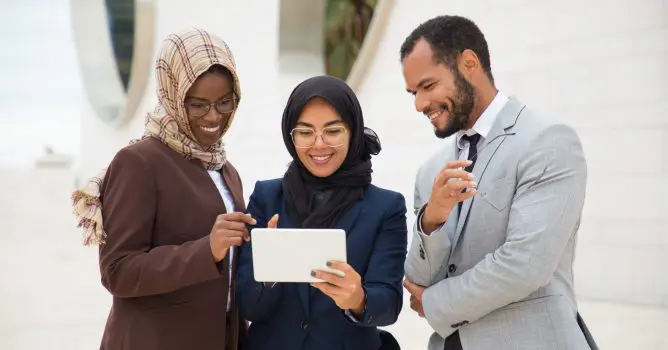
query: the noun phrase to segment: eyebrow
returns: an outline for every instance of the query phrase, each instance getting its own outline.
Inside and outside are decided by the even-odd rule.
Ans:
[[[419,81],[417,85],[418,90],[419,89],[430,83],[434,82],[436,80],[433,78],[428,77],[430,78],[425,78]],[[415,94],[417,92],[415,91],[410,89],[406,89],[407,92],[411,94]]]
[[[195,96],[186,96],[185,99],[193,99],[203,101],[209,101],[208,99]],[[214,101],[218,101],[227,97],[232,94],[234,94],[234,92],[235,91],[231,90],[230,91],[226,93],[219,98]]]
[[[335,120],[325,123],[324,127],[326,127],[339,124],[343,124],[343,121],[339,120]],[[297,124],[299,126],[304,126],[308,127],[315,128],[315,126],[309,123],[298,121]]]

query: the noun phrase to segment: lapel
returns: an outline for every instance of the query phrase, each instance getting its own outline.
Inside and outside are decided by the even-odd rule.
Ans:
[[[478,154],[473,170],[474,180],[479,184],[483,177],[489,163],[496,152],[507,136],[513,135],[516,133],[512,130],[520,113],[526,106],[513,97],[511,97],[501,111],[490,132],[483,147]],[[453,252],[465,227],[471,207],[475,198],[475,196],[463,203],[461,213],[458,219],[451,247]]]
[[[309,283],[294,283],[301,300],[303,309],[306,315],[308,316],[310,311],[309,302],[309,289],[312,288]],[[296,227],[288,215],[282,200],[280,202],[280,207],[278,211],[279,217],[278,224],[278,228],[292,228]],[[267,217],[273,216],[273,213],[266,213]]]
[[[363,200],[360,200],[347,211],[344,214],[333,226],[337,229],[341,229],[345,231],[347,236],[349,235],[354,224],[363,208]],[[296,288],[301,299],[303,308],[306,316],[310,315],[310,295],[315,293],[317,290],[308,283],[296,283]],[[280,217],[278,227],[281,228],[292,228],[296,227],[292,222],[288,216],[282,201],[281,202],[279,213]]]
[[[446,226],[446,231],[448,234],[451,241],[453,240],[455,231],[457,226],[458,218],[458,211],[455,207],[451,212],[445,224]],[[455,136],[453,140],[451,147],[449,157],[445,159],[441,167],[450,162],[458,159],[458,148]],[[435,174],[434,176],[434,177],[438,174]],[[440,171],[440,168],[437,170]]]
[[[341,229],[345,231],[347,236],[349,235],[363,207],[363,199],[356,203],[341,216],[332,227],[336,229]]]
[[[239,256],[240,247],[233,247],[232,259],[229,263],[232,267],[231,273],[232,275],[230,287],[230,315],[227,319],[231,324],[227,325],[228,336],[228,340],[234,348],[238,342],[239,322],[238,312],[236,306],[237,273],[238,261],[237,257]],[[225,163],[220,171],[226,188],[232,196],[233,201],[234,211],[241,212],[245,211],[245,202],[244,202],[242,186],[234,169],[229,163]]]
[[[344,214],[333,226],[334,229],[341,229],[345,231],[347,237],[349,236],[354,224],[359,216],[363,208],[362,199],[356,203],[347,211]],[[309,286],[310,288],[310,296],[316,293],[317,289],[313,288]]]

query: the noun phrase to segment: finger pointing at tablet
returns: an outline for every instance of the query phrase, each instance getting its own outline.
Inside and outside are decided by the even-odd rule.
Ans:
[[[218,262],[225,258],[230,246],[239,246],[248,239],[249,234],[245,224],[253,225],[257,223],[250,215],[237,212],[218,215],[209,235],[209,239],[211,250],[216,262]]]
[[[270,220],[267,225],[267,228],[277,228],[279,218],[279,214],[275,214]]]

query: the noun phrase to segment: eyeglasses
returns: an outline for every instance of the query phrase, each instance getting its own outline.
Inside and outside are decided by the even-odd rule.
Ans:
[[[296,148],[310,148],[315,144],[318,137],[320,137],[325,144],[331,147],[340,147],[345,144],[346,140],[347,130],[344,126],[331,126],[323,128],[321,131],[316,132],[314,129],[306,127],[297,127],[291,131],[291,137]]]
[[[193,119],[200,118],[204,116],[209,112],[211,107],[214,106],[215,110],[219,113],[223,115],[228,115],[232,113],[236,108],[238,99],[235,95],[234,97],[228,97],[220,99],[218,101],[211,103],[205,100],[197,99],[190,98],[185,101],[185,107],[189,117]]]

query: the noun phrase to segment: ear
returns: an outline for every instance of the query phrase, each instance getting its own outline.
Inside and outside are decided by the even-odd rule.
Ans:
[[[475,72],[481,68],[480,62],[475,52],[469,49],[465,49],[460,55],[458,59],[458,67],[460,71],[466,78],[470,80]]]

